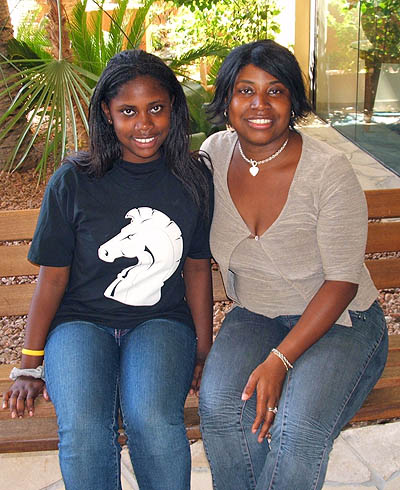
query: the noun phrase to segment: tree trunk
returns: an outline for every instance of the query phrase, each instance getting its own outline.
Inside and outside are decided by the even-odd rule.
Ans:
[[[0,169],[4,169],[7,159],[14,149],[21,133],[26,124],[26,120],[21,117],[19,121],[0,143]],[[7,57],[7,42],[13,38],[13,28],[11,22],[7,0],[0,0],[0,53]],[[8,109],[18,90],[10,91],[9,96],[0,98],[0,114],[4,114]],[[31,149],[30,155],[25,160],[20,168],[25,169],[30,168],[36,164],[37,155],[35,150]],[[3,79],[15,74],[15,69],[7,64],[2,64],[1,77]],[[3,129],[11,118],[11,116],[2,124]],[[24,149],[21,148],[17,157],[22,155]]]
[[[49,8],[48,19],[49,17],[49,35],[52,45],[52,53],[55,59],[59,58],[60,52],[59,45],[60,41],[59,28],[60,26],[58,14],[58,4],[60,5],[61,11],[61,58],[67,60],[71,61],[73,57],[73,53],[71,49],[71,44],[68,32],[68,18],[72,16],[72,12],[77,0],[48,0]],[[77,131],[77,137],[79,149],[86,149],[88,145],[88,136],[75,104],[74,108]],[[76,150],[73,143],[74,139],[72,124],[68,124],[67,129],[67,148],[69,152]],[[66,104],[67,110],[67,117],[70,122],[72,118],[71,112]]]
[[[67,14],[64,6],[65,0],[48,0],[49,8],[48,19],[49,17],[49,36],[52,46],[52,54],[55,59],[59,59],[60,51],[60,35],[59,29],[60,29],[58,13],[58,6],[60,6],[61,14],[61,55],[62,59],[70,60],[72,56],[70,45],[70,41],[67,28]]]

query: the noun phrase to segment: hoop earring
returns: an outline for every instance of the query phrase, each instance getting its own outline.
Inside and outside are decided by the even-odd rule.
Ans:
[[[229,123],[228,116],[226,108],[223,113],[224,116],[226,120],[225,125],[226,125],[226,129],[230,132],[235,132],[235,130]]]

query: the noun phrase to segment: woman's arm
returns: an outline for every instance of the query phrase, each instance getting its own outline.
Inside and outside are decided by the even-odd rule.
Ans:
[[[196,331],[197,339],[197,359],[190,394],[198,393],[205,360],[211,348],[212,342],[212,324],[213,302],[212,291],[211,268],[210,259],[192,259],[189,257],[185,260],[184,271],[185,293],[187,302],[190,308]]]
[[[68,282],[70,267],[54,267],[40,266],[38,281],[32,299],[28,315],[27,323],[24,342],[24,347],[33,350],[43,350],[50,325],[55,315],[65,291]],[[16,380],[10,387],[8,391],[3,394],[3,408],[9,407],[12,418],[24,416],[25,406],[30,416],[34,414],[34,401],[38,394],[45,390],[44,383],[41,379],[37,379],[27,376],[20,376]],[[21,365],[21,369],[35,368],[43,363],[43,356],[36,356],[22,355]],[[48,399],[47,391],[44,391],[45,398]]]
[[[326,280],[308,305],[300,319],[290,332],[276,348],[293,364],[306,350],[323,336],[333,325],[350,303],[357,293],[358,285],[350,282]],[[266,436],[275,416],[266,410],[267,407],[274,407],[278,405],[284,380],[286,376],[286,369],[282,361],[275,354],[270,353],[264,362],[259,365],[250,376],[242,395],[243,400],[249,399],[257,388],[257,414],[252,429],[253,433],[257,432],[258,428],[262,425],[258,439],[260,443]]]

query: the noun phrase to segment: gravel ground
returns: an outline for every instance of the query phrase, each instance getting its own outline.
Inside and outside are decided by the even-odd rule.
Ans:
[[[16,172],[11,175],[0,173],[0,209],[17,209],[36,208],[40,206],[45,186],[50,174],[49,170],[45,182],[38,183],[37,177],[33,170],[22,172]],[[10,364],[19,362],[23,339],[26,316],[0,317],[0,363]],[[384,310],[390,334],[400,334],[400,289],[380,291],[379,300]],[[226,312],[231,308],[231,302],[218,302],[214,306],[214,335],[217,334]],[[11,282],[19,283],[36,281],[35,277],[31,276],[14,278],[0,278],[0,289]]]

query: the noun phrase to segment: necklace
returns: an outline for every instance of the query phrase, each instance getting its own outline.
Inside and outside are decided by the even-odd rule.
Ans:
[[[285,148],[288,142],[288,138],[287,138],[280,148],[274,153],[269,157],[263,160],[258,161],[251,159],[247,158],[244,154],[239,141],[238,140],[239,147],[239,151],[242,157],[245,161],[251,165],[249,169],[250,174],[254,177],[258,174],[259,170],[258,165],[266,163],[277,157]]]

